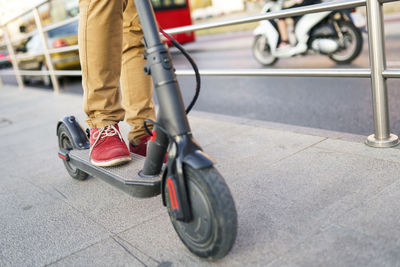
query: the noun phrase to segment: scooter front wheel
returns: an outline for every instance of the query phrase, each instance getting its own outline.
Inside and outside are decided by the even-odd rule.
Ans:
[[[192,220],[187,223],[182,221],[176,220],[172,214],[171,204],[167,187],[165,187],[165,192],[167,207],[172,223],[179,237],[191,252],[200,257],[212,260],[220,259],[226,255],[231,249],[236,238],[237,230],[237,215],[234,202],[228,187],[223,178],[215,168],[211,167],[197,170],[187,165],[184,165],[184,173],[186,178],[188,195],[191,207],[192,215]]]

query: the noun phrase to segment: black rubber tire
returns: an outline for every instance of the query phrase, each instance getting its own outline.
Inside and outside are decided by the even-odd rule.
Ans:
[[[72,140],[71,134],[70,133],[64,124],[61,124],[58,129],[57,132],[59,148],[62,151],[67,152],[73,149],[77,148]],[[63,162],[68,172],[72,178],[79,180],[83,180],[87,179],[88,175],[88,174],[78,169],[73,167],[67,160],[63,160]]]
[[[253,55],[257,62],[258,62],[264,66],[271,66],[275,64],[277,61],[279,59],[271,55],[270,47],[268,43],[267,44],[265,40],[262,40],[266,37],[262,35],[257,35],[253,41],[252,50]]]
[[[351,41],[349,42],[356,42],[353,44],[354,46],[353,50],[347,55],[341,57],[340,53],[344,51],[342,50],[341,50],[337,52],[330,55],[329,56],[332,60],[339,64],[348,64],[352,62],[353,60],[359,56],[362,50],[363,44],[363,39],[361,31],[351,22],[347,21],[338,21],[339,26],[346,39]]]
[[[200,257],[210,260],[215,260],[224,257],[231,249],[235,241],[237,233],[237,215],[235,205],[229,189],[223,178],[215,168],[211,167],[204,169],[196,170],[185,164],[184,169],[185,176],[187,180],[188,193],[192,210],[193,220],[188,223],[176,220],[171,214],[171,208],[167,185],[165,188],[165,193],[168,211],[173,225],[178,235],[182,241],[191,252]]]
[[[22,80],[24,84],[30,84],[31,80],[27,77],[25,76],[21,76]]]

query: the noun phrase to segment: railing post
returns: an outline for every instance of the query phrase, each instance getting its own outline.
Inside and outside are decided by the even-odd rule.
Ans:
[[[389,114],[387,88],[386,79],[383,75],[383,71],[386,69],[386,64],[384,38],[384,33],[382,9],[382,4],[377,0],[366,0],[369,41],[369,53],[371,69],[371,80],[372,96],[375,134],[369,136],[366,141],[366,144],[373,147],[392,147],[399,144],[398,136],[390,133]]]
[[[11,61],[16,78],[19,88],[24,88],[24,85],[23,80],[18,67],[18,62],[16,58],[15,52],[10,38],[9,35],[6,25],[2,25],[3,33],[7,48],[8,52],[11,57]]]
[[[35,21],[37,26],[38,34],[39,34],[41,38],[44,51],[44,53],[47,65],[50,75],[54,90],[54,91],[57,95],[60,91],[58,80],[54,72],[54,68],[49,51],[47,41],[47,36],[48,35],[43,32],[43,28],[39,12],[37,7],[36,6],[33,10],[34,18],[35,16]]]

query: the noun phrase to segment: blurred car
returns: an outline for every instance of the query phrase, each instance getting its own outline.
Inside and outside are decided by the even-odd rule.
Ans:
[[[7,50],[0,50],[0,68],[6,68],[11,66],[11,56],[9,55]]]
[[[19,68],[22,70],[48,70],[44,54],[40,55],[44,51],[41,39],[38,33],[35,33],[32,37],[27,40],[21,47],[17,48],[17,53],[24,53],[27,55],[32,54],[32,56],[25,57],[18,60]],[[46,32],[48,36],[48,47],[49,49],[75,45],[78,43],[77,31],[78,29],[78,22],[74,22]],[[79,54],[78,50],[73,50],[75,51],[62,52],[50,54],[55,70],[79,70],[80,68]],[[50,81],[49,76],[42,76],[42,79],[45,85],[50,85]],[[23,78],[26,83],[34,76],[24,76]]]

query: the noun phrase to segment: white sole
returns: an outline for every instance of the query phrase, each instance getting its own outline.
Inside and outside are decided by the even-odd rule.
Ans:
[[[124,158],[119,158],[108,161],[99,162],[92,159],[90,161],[94,166],[103,167],[107,167],[116,166],[122,164],[131,160],[131,157],[122,157]]]

